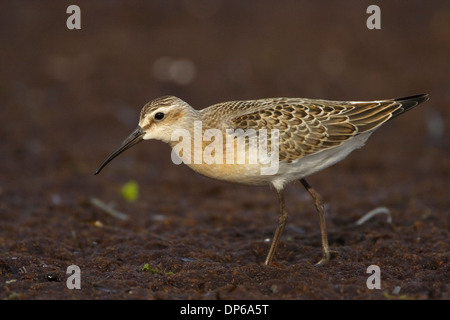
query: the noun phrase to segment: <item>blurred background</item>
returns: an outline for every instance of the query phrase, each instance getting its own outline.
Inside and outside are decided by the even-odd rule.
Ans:
[[[386,125],[371,137],[366,146],[341,163],[316,175],[310,182],[333,205],[331,227],[341,219],[337,212],[350,214],[352,220],[372,207],[382,204],[401,210],[406,218],[434,214],[438,225],[448,228],[448,178],[450,174],[449,130],[450,122],[450,1],[364,1],[257,0],[110,1],[0,1],[0,193],[3,231],[2,245],[34,235],[39,236],[42,232],[32,228],[38,225],[48,231],[57,229],[58,221],[71,216],[91,219],[96,213],[83,207],[83,199],[94,196],[115,201],[123,211],[135,211],[135,219],[144,219],[150,213],[163,212],[188,216],[207,227],[213,225],[215,220],[207,217],[217,210],[218,224],[223,223],[222,216],[244,210],[256,229],[263,225],[270,236],[276,220],[276,197],[271,190],[234,186],[200,177],[184,166],[171,164],[169,147],[159,142],[144,142],[117,158],[98,176],[93,176],[96,167],[137,125],[140,109],[146,102],[162,95],[176,95],[198,109],[223,101],[286,96],[338,100],[366,100],[403,97],[423,93],[430,93],[429,101]],[[118,190],[129,179],[137,180],[141,189],[140,204],[132,207],[121,200]],[[81,8],[81,30],[68,30],[66,8],[74,3]],[[369,30],[366,25],[368,5],[377,4],[381,10],[381,30]],[[290,221],[299,225],[309,218],[316,231],[317,223],[311,206],[309,212]],[[288,192],[288,202],[298,204],[309,198],[296,190]],[[134,230],[156,227],[153,222],[136,223]],[[263,215],[273,218],[273,225],[264,223]],[[30,225],[30,215],[40,217]],[[22,219],[24,231],[18,232]],[[196,212],[204,216],[195,218]]]
[[[217,0],[135,1],[77,1],[81,14],[81,30],[69,30],[67,26],[69,1],[2,1],[0,5],[0,94],[2,194],[23,204],[24,198],[50,201],[55,194],[68,199],[99,194],[112,196],[125,179],[137,179],[149,201],[160,197],[158,185],[169,184],[162,194],[184,192],[191,186],[206,180],[208,186],[228,187],[194,174],[186,167],[171,164],[169,147],[159,142],[147,142],[118,157],[99,177],[91,175],[103,158],[135,128],[141,107],[148,101],[162,95],[176,95],[198,109],[223,101],[285,96],[342,100],[365,100],[402,97],[422,93],[430,93],[430,101],[390,123],[376,133],[364,149],[338,165],[338,169],[329,169],[317,175],[319,180],[350,181],[349,172],[364,172],[356,182],[373,188],[382,171],[388,171],[380,188],[401,183],[407,189],[418,183],[430,183],[425,189],[445,190],[448,181],[450,96],[449,85],[450,63],[450,4],[446,1],[377,1],[381,11],[381,30],[369,30],[366,25],[370,1],[225,1]],[[321,183],[327,197],[335,194],[333,184]],[[234,186],[245,194],[248,187]],[[368,187],[366,197],[373,192]]]
[[[448,132],[449,103],[450,7],[447,1],[376,1],[381,9],[381,30],[369,30],[366,26],[368,1],[232,1],[209,0],[159,1],[133,1],[76,1],[81,10],[81,30],[69,30],[66,26],[68,1],[3,1],[0,5],[1,134],[3,159],[11,167],[20,166],[21,171],[33,168],[41,172],[55,173],[56,168],[69,162],[83,172],[91,171],[100,160],[98,156],[109,152],[136,124],[140,109],[147,101],[164,94],[176,95],[199,109],[215,103],[230,100],[285,96],[345,100],[367,100],[399,97],[421,93],[430,93],[431,101],[387,129],[384,134],[395,131],[403,145],[416,130],[402,131],[401,127],[411,121],[424,134],[443,141]]]

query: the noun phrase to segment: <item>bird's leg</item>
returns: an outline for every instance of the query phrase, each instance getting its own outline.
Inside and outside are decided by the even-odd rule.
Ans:
[[[300,181],[313,198],[319,217],[320,228],[321,232],[322,248],[323,256],[321,260],[316,265],[320,265],[324,264],[329,261],[330,257],[330,252],[328,242],[326,223],[324,215],[324,203],[321,196],[311,187],[305,179],[301,179]]]
[[[273,238],[271,246],[265,261],[265,265],[269,265],[273,259],[275,252],[282,234],[286,223],[288,214],[285,208],[285,203],[283,190],[277,190],[280,210],[278,225]]]

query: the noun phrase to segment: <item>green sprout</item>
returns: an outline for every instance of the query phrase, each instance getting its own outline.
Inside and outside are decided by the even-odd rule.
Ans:
[[[166,272],[162,272],[162,271],[156,268],[152,267],[147,263],[140,269],[145,272],[149,272],[153,274],[159,274],[170,275],[174,275],[175,273],[171,271]]]
[[[396,295],[390,295],[389,293],[385,292],[384,291],[383,295],[386,299],[403,300],[413,300],[414,298],[414,297],[406,295],[394,296]]]
[[[139,194],[139,187],[138,183],[132,180],[132,181],[127,182],[126,184],[122,186],[121,191],[120,191],[123,198],[128,201],[131,202],[135,201],[138,198]]]
[[[19,294],[15,292],[11,292],[7,297],[2,300],[16,300],[20,298],[20,295]]]
[[[149,272],[153,274],[158,274],[159,272],[160,271],[156,268],[150,267],[151,266],[148,263],[144,264],[144,265],[141,270],[145,272]]]

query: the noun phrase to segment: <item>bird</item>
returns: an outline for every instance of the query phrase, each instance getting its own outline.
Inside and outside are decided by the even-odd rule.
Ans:
[[[317,265],[324,265],[331,259],[324,210],[324,200],[316,190],[306,181],[307,177],[344,159],[354,150],[362,147],[372,133],[385,123],[427,100],[429,94],[419,94],[402,98],[364,101],[338,101],[302,98],[272,98],[223,102],[198,110],[176,96],[163,96],[146,103],[141,111],[137,128],[98,166],[95,176],[112,160],[121,153],[144,140],[159,140],[169,144],[172,149],[172,160],[178,164],[183,162],[198,173],[214,179],[253,186],[268,186],[277,191],[279,210],[278,223],[264,265],[271,265],[288,217],[283,190],[291,182],[300,181],[312,198],[318,215],[321,234],[322,257]]]

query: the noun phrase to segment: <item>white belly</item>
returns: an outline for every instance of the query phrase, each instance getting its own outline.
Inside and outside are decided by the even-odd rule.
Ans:
[[[307,156],[291,163],[281,162],[278,173],[272,177],[274,179],[271,181],[275,188],[282,189],[284,185],[292,181],[307,177],[308,176],[326,168],[342,160],[350,154],[353,150],[363,147],[372,132],[367,132],[356,136],[337,147],[325,150],[321,152]]]

